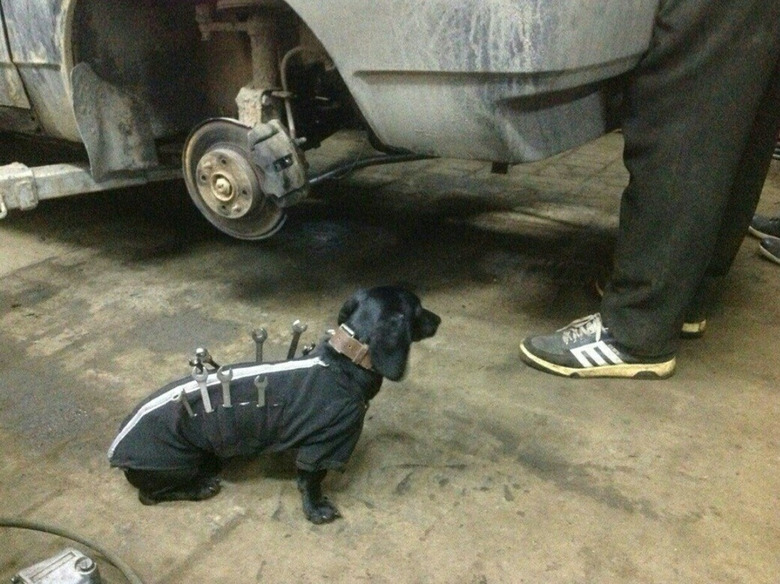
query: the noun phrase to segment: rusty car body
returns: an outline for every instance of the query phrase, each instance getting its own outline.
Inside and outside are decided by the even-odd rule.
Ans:
[[[23,134],[83,147],[84,159],[36,166],[14,161],[0,167],[0,218],[13,209],[30,209],[49,198],[182,177],[195,204],[217,228],[239,239],[260,239],[274,234],[284,222],[285,209],[304,199],[316,180],[306,172],[306,153],[342,128],[362,128],[390,162],[420,155],[486,160],[502,165],[538,160],[595,138],[606,132],[614,79],[632,68],[647,48],[658,0],[565,0],[553,3],[542,0],[327,0],[0,0],[0,131],[8,144]]]

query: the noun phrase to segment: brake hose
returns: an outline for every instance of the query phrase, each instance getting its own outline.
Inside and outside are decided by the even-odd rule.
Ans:
[[[336,167],[322,173],[309,178],[308,183],[311,187],[328,180],[339,179],[353,171],[372,166],[430,159],[434,157],[409,153],[403,153],[399,154],[383,154],[346,162]]]
[[[44,523],[10,518],[0,517],[0,528],[15,528],[36,531],[55,535],[72,541],[80,544],[98,553],[110,564],[120,571],[127,581],[133,584],[144,584],[140,577],[123,561],[111,552],[99,545],[86,539],[71,531]]]

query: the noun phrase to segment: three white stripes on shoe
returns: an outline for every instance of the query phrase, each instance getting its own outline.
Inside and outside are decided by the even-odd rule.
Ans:
[[[612,349],[612,348],[603,341],[597,341],[597,342],[581,346],[570,350],[572,354],[583,367],[605,366],[609,364],[618,365],[625,363]]]

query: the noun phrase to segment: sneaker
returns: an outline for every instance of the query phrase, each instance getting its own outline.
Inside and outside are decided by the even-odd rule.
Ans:
[[[609,377],[662,379],[673,375],[676,363],[675,355],[668,355],[655,358],[633,356],[620,346],[602,323],[600,314],[597,313],[574,321],[565,327],[550,335],[528,337],[522,341],[520,347],[523,359],[530,365],[543,371],[570,377]]]
[[[703,318],[698,320],[692,320],[688,321],[688,318],[683,324],[680,333],[680,338],[685,339],[694,339],[701,338],[704,334],[707,323],[706,319]]]
[[[772,237],[768,237],[761,240],[759,244],[759,250],[762,255],[774,262],[780,264],[780,238]]]
[[[696,308],[691,308],[688,310],[680,332],[680,338],[685,339],[697,339],[703,337],[707,324],[706,318],[703,314],[702,307],[696,306]],[[594,283],[595,290],[598,296],[603,298],[607,278],[597,278]]]
[[[701,338],[705,331],[707,324],[706,316],[709,310],[713,298],[717,292],[720,280],[711,278],[705,278],[689,302],[684,315],[684,319],[679,336],[683,339],[692,339]]]
[[[752,235],[760,239],[771,237],[780,238],[780,217],[769,217],[755,214],[748,229]]]

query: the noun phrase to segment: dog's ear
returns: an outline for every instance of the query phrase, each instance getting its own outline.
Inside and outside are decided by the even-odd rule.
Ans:
[[[412,341],[410,328],[402,314],[396,313],[379,322],[372,333],[369,345],[369,351],[374,369],[385,378],[395,381],[401,379],[405,371],[411,343]]]
[[[412,326],[412,330],[411,335],[414,342],[434,336],[437,331],[438,327],[441,322],[441,317],[432,312],[419,306],[416,312]]]
[[[346,300],[339,312],[337,320],[338,325],[342,324],[353,314],[360,304],[367,296],[366,290],[360,289],[353,294],[348,300]]]

